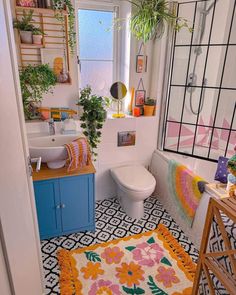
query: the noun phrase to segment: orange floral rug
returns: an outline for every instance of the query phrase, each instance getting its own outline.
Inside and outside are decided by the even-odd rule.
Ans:
[[[64,250],[59,250],[58,255],[59,264],[61,269],[60,278],[60,289],[62,295],[115,295],[128,294],[181,295],[191,295],[196,265],[164,225],[160,224],[156,230],[115,240],[108,242],[70,251]]]

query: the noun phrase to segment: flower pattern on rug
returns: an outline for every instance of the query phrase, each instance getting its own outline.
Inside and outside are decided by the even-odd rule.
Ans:
[[[163,258],[164,254],[163,255],[163,250],[159,245],[155,243],[154,244],[150,244],[147,242],[143,242],[145,243],[138,244],[134,250],[132,251],[133,257],[134,260],[139,262],[140,265],[144,265],[149,266],[151,267],[155,265],[155,263],[159,263],[162,258]]]
[[[130,262],[129,264],[125,263],[123,263],[122,262],[121,267],[116,267],[116,268],[117,273],[116,276],[119,280],[121,284],[125,284],[129,287],[131,287],[134,285],[139,285],[141,280],[143,281],[144,279],[143,275],[144,273],[140,265],[133,263],[135,262]]]
[[[114,284],[110,281],[101,279],[93,283],[89,292],[88,295],[122,295],[121,291],[120,290],[119,285]]]
[[[155,278],[158,282],[162,282],[165,287],[168,288],[172,287],[173,284],[176,284],[180,282],[180,281],[176,275],[176,274],[173,268],[165,268],[164,266],[160,266],[157,270],[158,273]]]
[[[180,295],[188,295],[192,287],[196,265],[192,263],[188,255],[184,253],[183,249],[169,232],[164,225],[159,225],[158,230],[143,233],[135,236],[125,237],[124,239],[116,240],[103,244],[94,245],[69,252],[69,251],[60,252],[58,255],[62,271],[61,278],[61,291],[69,287],[73,287],[74,291],[70,294],[63,291],[62,295],[79,295],[83,294],[94,295],[115,295],[128,294],[139,295],[143,294]],[[186,263],[187,269],[184,268]],[[180,259],[177,255],[181,255]]]
[[[120,263],[123,256],[124,256],[124,252],[120,250],[120,248],[116,246],[117,247],[110,247],[106,248],[102,254],[101,255],[102,258],[105,259],[106,263],[109,264],[113,264],[111,263],[118,264]]]
[[[192,287],[188,288],[187,288],[182,291],[184,292],[175,292],[171,295],[191,295],[192,293]]]
[[[104,274],[104,270],[99,267],[101,267],[101,263],[98,262],[94,263],[90,261],[89,261],[86,266],[81,268],[81,272],[83,273],[84,279],[89,279],[96,280],[99,275],[103,275]]]

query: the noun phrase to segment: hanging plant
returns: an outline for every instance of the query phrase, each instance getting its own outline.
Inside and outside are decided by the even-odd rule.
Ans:
[[[76,41],[75,24],[75,10],[71,2],[71,0],[53,0],[53,9],[54,9],[56,13],[55,15],[58,21],[64,22],[64,19],[63,12],[66,8],[68,15],[68,41],[71,52],[73,54],[75,50]]]
[[[32,119],[33,114],[32,113],[32,105],[42,102],[43,98],[43,94],[50,92],[52,93],[52,87],[56,85],[57,79],[54,73],[46,63],[41,65],[35,66],[29,65],[20,71],[20,83],[22,94],[23,103],[24,111],[26,119]]]
[[[178,32],[181,28],[186,27],[191,31],[193,30],[189,27],[186,19],[178,17],[174,13],[169,11],[169,5],[168,1],[164,0],[125,0],[131,3],[134,7],[134,12],[131,16],[130,23],[130,28],[131,32],[138,40],[142,40],[146,43],[147,41],[156,39],[161,38],[164,33],[166,24],[169,24],[175,28]]]
[[[96,154],[95,150],[100,140],[101,134],[101,130],[106,119],[106,112],[105,108],[106,102],[104,102],[104,98],[100,96],[90,94],[92,91],[90,85],[81,90],[79,99],[77,104],[83,107],[83,113],[80,119],[83,123],[81,123],[81,127],[85,136],[86,136],[90,145],[92,153],[96,161],[97,152]]]

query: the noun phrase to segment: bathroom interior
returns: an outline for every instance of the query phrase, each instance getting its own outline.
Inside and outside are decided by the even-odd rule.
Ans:
[[[236,113],[236,0],[181,0],[175,1],[151,0],[0,0],[0,109],[1,156],[0,183],[1,187],[0,202],[0,293],[4,295],[53,294],[71,295],[168,294],[172,295],[209,294],[236,294]]]

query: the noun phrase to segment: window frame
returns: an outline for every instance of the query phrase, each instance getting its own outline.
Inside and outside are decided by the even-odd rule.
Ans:
[[[79,88],[81,79],[80,74],[81,76],[80,68],[79,63],[80,65],[79,38],[80,38],[79,34],[79,30],[78,9],[92,10],[114,12],[114,17],[115,19],[119,18],[120,6],[117,1],[102,1],[78,0],[80,1],[76,1],[76,28],[77,42],[78,40],[77,47],[77,52],[78,70]],[[113,32],[113,76],[112,83],[119,81],[120,77],[120,55],[121,50],[120,41],[120,34],[118,30],[114,29]]]

